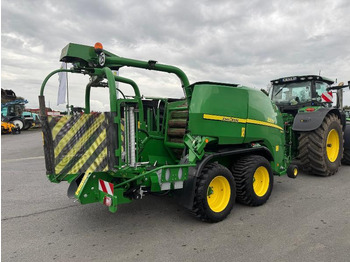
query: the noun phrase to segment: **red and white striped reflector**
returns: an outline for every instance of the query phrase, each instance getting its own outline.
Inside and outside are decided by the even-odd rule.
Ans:
[[[100,179],[99,180],[99,190],[103,192],[113,196],[114,190],[114,186],[113,184]]]
[[[322,98],[322,102],[332,102],[333,99],[333,95],[331,91],[330,92],[326,92],[322,93],[321,98]]]

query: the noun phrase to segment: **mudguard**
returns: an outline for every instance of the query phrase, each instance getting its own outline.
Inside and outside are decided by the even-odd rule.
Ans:
[[[317,129],[322,123],[325,117],[328,113],[333,113],[337,115],[340,118],[343,125],[344,126],[343,122],[343,118],[340,113],[338,109],[330,108],[320,108],[319,110],[311,112],[300,112],[295,116],[292,129],[294,130],[292,131],[311,131]]]

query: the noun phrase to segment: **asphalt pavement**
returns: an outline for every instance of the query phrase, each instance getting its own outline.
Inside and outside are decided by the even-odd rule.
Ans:
[[[204,223],[196,219],[169,197],[147,196],[143,199],[124,205],[120,205],[117,213],[111,214],[105,206],[98,204],[82,205],[66,197],[68,184],[64,182],[57,184],[50,183],[45,176],[45,167],[40,130],[23,132],[19,135],[1,135],[1,230],[2,236],[1,261],[174,261],[349,261],[350,247],[350,166],[341,166],[337,174],[327,178],[313,176],[301,173],[296,180],[285,177],[276,177],[272,194],[268,202],[261,207],[252,207],[236,204],[226,220],[215,224]]]

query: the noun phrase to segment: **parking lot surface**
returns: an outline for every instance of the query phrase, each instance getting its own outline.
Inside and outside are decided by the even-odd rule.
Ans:
[[[57,184],[50,183],[45,176],[45,167],[40,130],[32,130],[16,135],[2,135],[1,140],[1,156],[2,204],[1,215],[2,238],[1,261],[202,261],[349,261],[350,239],[350,166],[341,166],[338,173],[331,177],[317,177],[302,173],[294,180],[287,177],[275,177],[273,192],[268,202],[261,207],[249,207],[236,204],[226,220],[215,224],[204,223],[195,219],[170,197],[148,196],[130,204],[120,205],[116,214],[110,213],[106,207],[100,204],[81,205],[66,197],[68,184],[64,182]]]

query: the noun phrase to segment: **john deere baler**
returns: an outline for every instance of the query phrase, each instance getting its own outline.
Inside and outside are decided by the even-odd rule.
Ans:
[[[62,51],[60,61],[74,64],[72,68],[55,70],[47,76],[42,85],[39,98],[44,139],[44,146],[47,175],[51,182],[69,181],[68,195],[83,204],[99,202],[108,206],[110,211],[115,212],[119,204],[131,202],[153,192],[169,192],[198,217],[204,221],[216,222],[225,218],[230,212],[236,200],[245,204],[254,206],[264,204],[270,196],[273,185],[273,175],[283,175],[287,173],[291,177],[297,177],[297,167],[290,164],[290,158],[287,144],[289,127],[284,125],[281,114],[277,108],[264,93],[259,90],[233,84],[202,82],[190,84],[184,72],[177,67],[161,64],[154,60],[142,61],[120,57],[106,51],[99,42],[93,47],[70,43]],[[84,113],[57,118],[46,116],[44,91],[48,78],[59,72],[65,72],[89,75],[90,79],[86,87]],[[179,78],[185,95],[184,99],[166,98],[144,98],[140,93],[138,86],[133,80],[125,78],[112,73],[122,67],[132,67],[175,74]],[[90,112],[90,90],[96,87],[105,87],[109,89],[110,112]],[[122,91],[116,88],[116,81],[130,85],[134,91],[133,96],[125,96]]]

